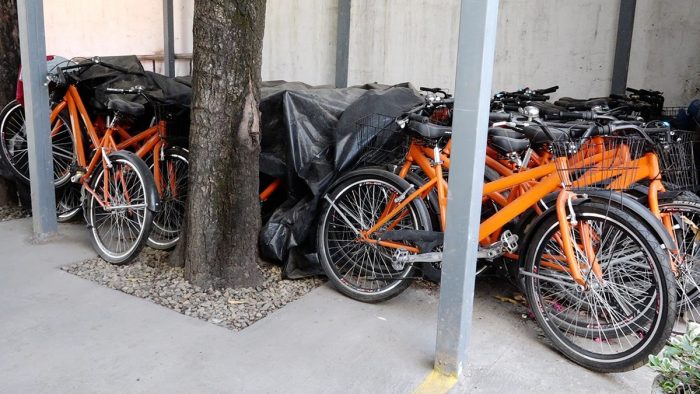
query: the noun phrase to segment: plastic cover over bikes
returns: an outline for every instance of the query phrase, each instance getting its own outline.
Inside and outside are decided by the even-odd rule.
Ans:
[[[286,200],[276,207],[267,221],[262,227],[259,240],[261,251],[265,257],[283,262],[283,274],[291,279],[321,273],[315,251],[316,215],[319,201],[332,182],[357,159],[361,148],[353,136],[356,121],[375,112],[394,117],[424,101],[408,84],[390,86],[374,84],[338,89],[326,87],[313,87],[299,83],[277,81],[262,83],[260,107],[262,115],[262,151],[260,159],[260,170],[263,174],[284,179],[288,190]]]

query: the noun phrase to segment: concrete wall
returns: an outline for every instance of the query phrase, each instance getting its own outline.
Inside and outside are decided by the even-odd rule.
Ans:
[[[163,23],[162,0],[122,0],[118,1],[94,0],[44,0],[44,12],[47,54],[54,54],[69,58],[83,56],[134,55],[163,55]],[[192,53],[192,22],[193,0],[174,0],[174,13],[175,53]],[[189,61],[178,61],[176,67],[177,74],[189,74]],[[162,72],[162,62],[157,62],[155,71]],[[151,62],[145,62],[146,69],[151,70]]]
[[[338,4],[337,0],[267,0],[266,24],[263,48],[263,57],[262,76],[263,80],[297,80],[312,84],[333,84],[335,80],[335,63],[337,16]]]
[[[610,89],[619,4],[618,0],[589,0],[567,1],[541,0],[501,0],[494,77],[494,90],[512,90],[526,86],[535,87],[562,86],[558,94],[579,97],[607,95]],[[349,83],[354,84],[377,81],[386,83],[411,82],[418,86],[439,86],[454,90],[459,8],[460,0],[353,0],[349,68]],[[664,91],[669,105],[680,105],[699,95],[700,79],[700,2],[696,0],[638,0],[629,77],[629,86],[651,88]],[[162,54],[162,0],[123,0],[118,2],[101,0],[44,0],[48,52],[65,56],[135,54]],[[280,79],[299,80],[313,84],[330,84],[334,83],[337,0],[268,0],[262,74],[264,80]],[[175,49],[177,53],[191,53],[193,0],[175,0]],[[189,74],[189,61],[177,61],[177,74]],[[163,70],[159,61],[155,71]]]
[[[700,1],[696,0],[681,1],[677,0],[637,0],[637,6],[628,80],[628,87],[646,87],[665,92],[666,105],[671,106],[686,105],[691,99],[700,97]]]

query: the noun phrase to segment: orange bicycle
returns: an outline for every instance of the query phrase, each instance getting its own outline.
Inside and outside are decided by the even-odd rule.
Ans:
[[[115,139],[119,131],[115,126],[122,110],[118,103],[110,108],[114,113],[114,117],[104,132],[100,136],[94,126],[75,86],[77,81],[70,71],[91,66],[91,63],[60,67],[51,80],[54,84],[53,96],[60,98],[52,114],[51,122],[56,127],[69,127],[74,145],[75,164],[69,168],[71,181],[80,184],[85,198],[85,215],[93,246],[103,259],[114,264],[123,264],[133,259],[144,245],[151,231],[153,216],[159,210],[159,201],[158,190],[151,172],[145,162],[135,154],[123,149],[127,145],[117,143]],[[68,115],[67,120],[61,113],[65,110]],[[83,130],[89,140],[84,141]]]
[[[643,364],[649,354],[659,351],[670,334],[676,314],[677,300],[667,249],[674,247],[663,225],[642,205],[633,199],[607,190],[591,190],[584,197],[560,186],[576,182],[569,160],[574,164],[577,160],[566,150],[552,164],[522,171],[483,185],[487,195],[534,181],[538,181],[518,197],[482,221],[479,236],[479,258],[490,259],[517,250],[519,242],[531,246],[522,258],[528,300],[539,325],[558,350],[575,362],[594,370],[609,372],[626,370]],[[442,232],[433,230],[422,195],[436,187],[441,215],[445,219],[447,184],[443,176],[444,164],[440,148],[450,136],[452,129],[410,119],[403,119],[405,129],[396,135],[409,137],[407,157],[418,165],[429,180],[418,189],[394,173],[375,168],[351,171],[339,179],[325,196],[318,227],[317,247],[323,269],[333,285],[344,294],[360,301],[377,302],[399,295],[409,284],[416,268],[423,264],[441,261]],[[601,169],[596,176],[601,180],[618,178],[627,170],[619,160],[634,141],[601,136],[605,141],[594,154],[584,160]],[[525,238],[520,239],[502,228],[554,191],[559,193],[554,205],[540,215]],[[594,135],[606,131],[593,125],[576,144],[580,145]],[[489,237],[499,232],[501,237],[484,245]]]

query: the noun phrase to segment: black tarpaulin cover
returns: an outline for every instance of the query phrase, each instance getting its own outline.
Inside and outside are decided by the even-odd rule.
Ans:
[[[263,256],[283,262],[283,274],[291,279],[321,273],[315,252],[316,213],[320,198],[338,175],[351,168],[360,150],[355,133],[355,121],[375,112],[394,117],[424,101],[408,84],[389,86],[374,84],[338,89],[326,87],[314,87],[296,82],[277,81],[262,83],[260,107],[262,115],[262,150],[260,160],[260,172],[266,175],[283,179],[287,188],[287,196],[264,223],[260,233],[260,246]]]

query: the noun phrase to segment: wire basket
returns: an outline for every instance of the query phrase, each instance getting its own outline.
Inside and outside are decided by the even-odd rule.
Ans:
[[[371,165],[381,165],[396,164],[403,160],[407,154],[410,141],[409,136],[403,132],[393,117],[375,113],[364,117],[355,122],[355,131],[357,146],[359,154],[358,165],[364,166]]]
[[[658,158],[662,181],[666,190],[695,190],[698,185],[698,175],[694,158],[694,146],[698,141],[694,132],[682,130],[670,130],[667,132],[661,133],[657,133],[650,135],[654,143],[653,149]]]
[[[638,167],[631,162],[643,155],[646,139],[636,136],[608,136],[589,139],[575,139],[568,141],[554,141],[551,146],[557,171],[563,183],[570,191],[583,192],[595,190],[603,190],[624,191],[629,189],[637,180]],[[567,160],[558,160],[563,157]]]
[[[662,117],[663,119],[672,120],[677,119],[682,110],[684,113],[686,109],[686,107],[675,106],[673,107],[663,107],[662,112]]]

